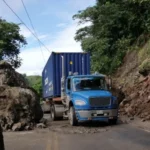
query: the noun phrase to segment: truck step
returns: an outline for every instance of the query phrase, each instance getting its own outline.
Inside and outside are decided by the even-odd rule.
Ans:
[[[66,119],[68,119],[68,115],[64,114],[63,113],[63,117]]]
[[[68,107],[67,109],[66,107],[64,111],[65,112],[69,111]]]

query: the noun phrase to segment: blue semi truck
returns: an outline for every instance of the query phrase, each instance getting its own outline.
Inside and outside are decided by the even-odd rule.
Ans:
[[[106,83],[106,76],[99,74],[90,74],[90,53],[59,53],[53,52],[48,60],[46,65],[43,70],[42,74],[43,96],[44,100],[48,101],[50,106],[50,111],[51,117],[53,121],[64,117],[69,119],[71,125],[74,126],[78,124],[78,122],[85,121],[103,121],[112,123],[116,124],[118,117],[118,102],[116,97],[112,95],[110,91],[111,83],[111,79],[108,79]]]

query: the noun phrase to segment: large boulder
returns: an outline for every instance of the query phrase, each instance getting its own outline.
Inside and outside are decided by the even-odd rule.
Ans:
[[[5,130],[11,129],[14,131],[18,131],[26,129],[32,129],[35,125],[35,124],[40,122],[40,121],[43,116],[43,112],[40,104],[40,100],[35,90],[29,87],[28,84],[23,76],[15,71],[10,64],[4,61],[0,61],[0,123],[4,131]]]
[[[0,86],[0,112],[1,124],[4,130],[11,129],[15,127],[13,126],[17,123],[19,123],[21,124],[18,130],[22,130],[26,127],[24,126],[32,125],[32,123],[37,123],[43,117],[43,113],[40,105],[40,101],[34,90],[31,89],[27,89],[18,87]]]
[[[28,83],[27,83],[25,78],[20,74],[15,71],[10,64],[5,61],[0,61],[0,85],[16,86],[17,87],[28,87]]]

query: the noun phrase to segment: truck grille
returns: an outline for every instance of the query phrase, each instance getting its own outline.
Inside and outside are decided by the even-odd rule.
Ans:
[[[109,97],[95,97],[93,98],[89,98],[89,102],[92,107],[101,107],[110,105],[111,100],[110,102],[111,98]]]

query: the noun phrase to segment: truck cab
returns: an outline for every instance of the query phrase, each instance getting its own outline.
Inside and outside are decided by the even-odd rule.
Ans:
[[[85,121],[102,121],[109,122],[114,124],[117,122],[118,114],[118,105],[117,98],[113,96],[106,84],[105,76],[101,75],[75,75],[73,76],[69,76],[66,81],[66,89],[65,87],[66,93],[65,91],[66,95],[65,102],[66,100],[66,106],[68,109],[68,113],[70,124],[74,126],[78,124],[78,122]]]

